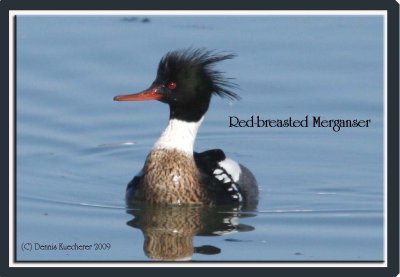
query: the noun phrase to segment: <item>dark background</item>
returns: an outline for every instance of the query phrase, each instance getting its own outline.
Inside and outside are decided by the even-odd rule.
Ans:
[[[396,276],[399,272],[399,81],[399,7],[395,0],[366,0],[306,1],[291,0],[275,1],[210,1],[186,2],[174,0],[164,1],[159,0],[135,1],[124,1],[120,0],[106,1],[58,1],[0,0],[0,21],[2,42],[0,46],[1,76],[1,103],[4,114],[8,111],[8,97],[14,97],[7,94],[8,88],[8,44],[4,43],[8,40],[8,10],[198,10],[342,10],[387,10],[388,14],[388,139],[388,189],[387,193],[388,209],[387,219],[388,225],[388,243],[387,268],[313,268],[309,267],[295,268],[285,268],[284,262],[281,268],[203,268],[199,269],[189,268],[62,268],[9,268],[8,245],[8,214],[9,210],[8,199],[8,167],[1,167],[4,181],[1,187],[0,216],[2,222],[0,232],[0,277],[17,276],[25,276],[32,274],[40,276],[52,276],[56,274],[74,275],[95,274],[109,276],[116,271],[119,276],[145,273],[184,275],[227,274],[231,275],[242,274],[250,274],[254,276],[292,276],[296,275],[315,276]],[[9,139],[4,134],[1,145],[3,149],[2,153],[9,153],[6,149]],[[4,129],[8,127],[7,116],[0,117],[0,121]],[[65,267],[70,267],[69,263],[65,263]],[[302,266],[308,264],[303,262]]]

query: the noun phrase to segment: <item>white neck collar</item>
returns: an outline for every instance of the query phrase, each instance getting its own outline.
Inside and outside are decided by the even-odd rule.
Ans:
[[[188,122],[177,119],[170,119],[167,127],[155,144],[154,143],[153,149],[160,149],[177,150],[183,152],[188,155],[193,155],[193,148],[197,133],[198,130],[204,118],[204,115],[199,121],[195,122]]]

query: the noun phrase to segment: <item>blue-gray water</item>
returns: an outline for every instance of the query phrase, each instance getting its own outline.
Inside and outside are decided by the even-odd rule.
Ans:
[[[17,148],[16,189],[17,209],[16,242],[17,260],[101,260],[140,261],[160,258],[145,251],[143,227],[151,217],[174,221],[186,216],[175,216],[175,210],[166,215],[153,214],[148,210],[140,217],[125,209],[124,194],[126,185],[142,166],[147,153],[167,123],[168,107],[158,102],[113,102],[114,95],[146,89],[154,79],[159,59],[168,51],[179,48],[196,47],[231,51],[239,55],[235,59],[219,64],[219,68],[240,85],[241,102],[235,102],[214,98],[199,133],[195,148],[199,151],[221,147],[231,158],[238,160],[252,170],[259,182],[261,198],[257,210],[240,216],[233,211],[208,211],[201,221],[204,233],[187,225],[185,248],[201,247],[199,253],[186,254],[194,260],[224,261],[229,260],[272,261],[375,261],[384,259],[383,209],[384,205],[383,166],[383,16],[367,16],[225,17],[148,17],[151,22],[142,22],[143,17],[73,17],[17,16]],[[325,128],[229,128],[229,115],[248,120],[253,115],[268,119],[279,119],[321,116],[325,119],[371,119],[369,128],[343,128],[338,132]],[[92,245],[91,250],[34,250],[40,245],[56,245],[59,249],[59,243],[68,244]],[[104,250],[94,250],[94,243],[108,243],[112,248]],[[218,219],[223,226],[211,226],[210,219]],[[157,220],[152,225],[158,232],[171,231],[161,229]],[[203,212],[189,211],[188,220]]]

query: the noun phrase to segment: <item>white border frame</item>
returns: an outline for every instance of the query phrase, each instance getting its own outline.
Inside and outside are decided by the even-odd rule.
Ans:
[[[274,10],[270,11],[262,10],[232,11],[184,10],[180,11],[174,10],[164,11],[146,10],[119,10],[107,11],[95,10],[91,11],[81,10],[68,11],[60,10],[33,11],[21,10],[10,10],[9,13],[9,267],[387,267],[387,150],[387,10],[376,10],[364,11],[360,10],[348,11],[333,10],[307,11]],[[384,191],[384,263],[368,262],[339,262],[319,263],[303,261],[295,262],[248,262],[194,263],[162,263],[140,262],[83,262],[19,262],[15,263],[14,258],[16,246],[14,246],[15,237],[14,222],[15,218],[14,209],[14,144],[15,140],[14,135],[14,70],[14,15],[27,15],[38,16],[43,15],[92,16],[132,16],[143,15],[152,16],[156,15],[163,16],[218,16],[222,15],[235,16],[342,16],[383,16],[384,24],[383,50],[384,60],[383,64],[384,70],[384,81],[383,94],[384,106],[383,115],[384,121],[383,148],[384,152],[383,159],[384,177],[383,179]]]

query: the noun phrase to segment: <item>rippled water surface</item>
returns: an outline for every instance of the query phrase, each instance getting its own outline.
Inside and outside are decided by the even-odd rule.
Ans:
[[[142,261],[164,259],[222,261],[380,261],[384,259],[383,226],[384,185],[383,175],[383,18],[378,16],[337,17],[278,16],[270,17],[156,17],[78,17],[18,16],[17,23],[16,157],[17,161],[16,182],[17,217],[16,226],[17,260],[72,261],[77,260]],[[159,58],[168,51],[189,46],[232,51],[239,56],[217,66],[239,84],[242,101],[235,102],[214,98],[198,135],[196,150],[201,151],[221,147],[231,158],[238,160],[252,170],[259,182],[261,197],[257,210],[243,212],[232,209],[205,209],[197,207],[179,207],[127,209],[124,202],[125,185],[140,169],[149,150],[167,123],[169,107],[158,102],[113,102],[113,95],[146,89],[154,79]],[[342,128],[338,133],[329,128],[229,128],[229,115],[248,120],[252,116],[267,119],[304,119],[306,115],[334,119],[371,119],[369,128]]]

